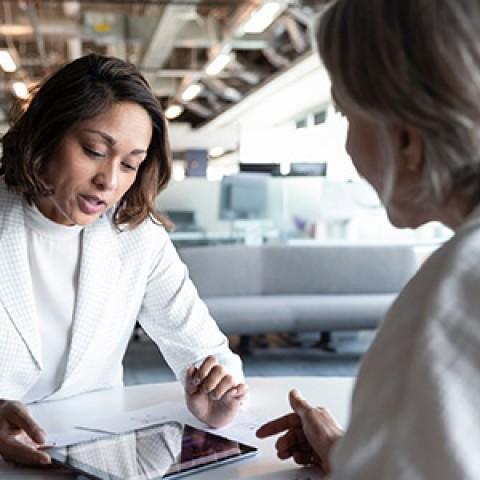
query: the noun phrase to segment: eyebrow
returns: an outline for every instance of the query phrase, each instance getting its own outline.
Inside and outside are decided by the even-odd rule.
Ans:
[[[110,146],[114,146],[116,144],[116,140],[111,136],[106,133],[99,130],[87,128],[83,130],[90,133],[96,134],[102,137]],[[141,149],[134,149],[129,153],[135,155],[147,153],[147,150]]]

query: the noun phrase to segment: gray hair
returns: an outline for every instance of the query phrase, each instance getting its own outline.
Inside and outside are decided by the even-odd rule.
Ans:
[[[473,0],[337,0],[327,7],[319,19],[315,34],[320,55],[339,93],[364,113],[384,124],[393,121],[406,122],[422,131],[425,144],[424,197],[442,204],[454,193],[460,193],[472,205],[480,201],[480,1]]]

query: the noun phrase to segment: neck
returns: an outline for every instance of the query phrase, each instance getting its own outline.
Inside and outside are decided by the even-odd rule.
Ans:
[[[465,220],[478,204],[478,202],[467,201],[463,195],[452,195],[446,204],[445,204],[439,208],[440,211],[438,216],[438,220],[450,228],[455,231],[463,224]]]
[[[41,198],[37,198],[33,201],[41,213],[46,217],[54,222],[65,225],[70,226],[77,225],[72,219],[61,207],[55,199],[53,195],[49,195],[51,196]]]

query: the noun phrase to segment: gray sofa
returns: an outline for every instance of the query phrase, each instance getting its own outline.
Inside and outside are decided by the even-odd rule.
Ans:
[[[193,247],[180,249],[179,254],[187,266],[191,277],[203,299],[222,330],[229,335],[245,335],[274,332],[325,331],[376,328],[399,291],[417,269],[417,263],[413,248],[406,246],[267,246],[256,247],[234,246]]]

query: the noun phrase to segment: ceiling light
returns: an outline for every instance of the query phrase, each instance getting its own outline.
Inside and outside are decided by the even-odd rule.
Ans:
[[[211,148],[209,151],[209,156],[213,158],[217,158],[221,156],[225,153],[225,149],[224,148],[220,146],[218,146]]]
[[[216,75],[222,71],[228,64],[233,58],[231,53],[221,53],[214,58],[207,66],[205,70],[208,75],[212,76]]]
[[[21,81],[15,81],[17,82],[13,82],[12,87],[16,96],[21,99],[25,99],[29,97],[29,92],[27,87],[25,83]]]
[[[182,114],[184,110],[183,106],[182,106],[178,104],[172,104],[166,109],[165,114],[166,118],[170,120],[174,119],[181,115]]]
[[[260,33],[267,29],[275,19],[282,7],[280,3],[272,2],[268,2],[262,6],[257,10],[253,12],[248,21],[244,25],[242,30],[246,33]]]
[[[78,0],[69,0],[63,2],[63,10],[66,16],[72,17],[77,16],[80,12],[81,8],[80,3]]]
[[[2,24],[0,27],[0,35],[9,36],[25,36],[33,34],[33,29],[31,25],[15,24]]]
[[[17,67],[9,51],[7,50],[0,50],[0,65],[2,69],[6,72],[12,72],[16,71]]]
[[[202,85],[198,84],[199,83],[196,83],[192,84],[184,90],[181,96],[184,101],[190,101],[197,97],[202,90],[203,89]]]

